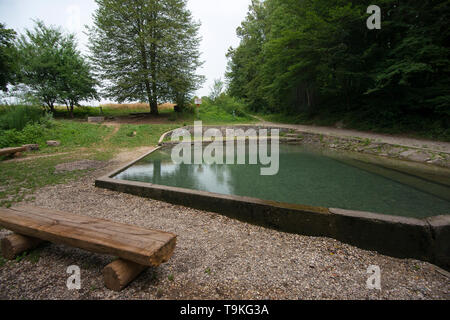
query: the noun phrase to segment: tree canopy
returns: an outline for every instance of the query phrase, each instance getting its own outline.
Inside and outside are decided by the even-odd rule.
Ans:
[[[90,66],[76,48],[75,36],[71,34],[64,34],[59,28],[49,27],[45,26],[42,21],[37,21],[33,30],[26,30],[25,34],[20,37],[18,41],[17,46],[19,53],[19,60],[21,75],[21,82],[27,86],[36,98],[48,107],[50,111],[54,111],[54,104],[58,102],[66,103],[72,116],[73,107],[83,100],[89,100],[97,97],[96,88],[97,83],[92,74]]]
[[[15,82],[17,74],[16,52],[15,48],[14,43],[16,36],[16,32],[11,29],[7,29],[4,24],[0,23],[0,90],[7,91],[7,85]]]
[[[186,0],[96,0],[98,8],[94,15],[94,25],[90,30],[90,47],[98,78],[105,81],[104,95],[119,102],[130,101],[148,101],[150,105],[150,111],[154,114],[158,114],[158,101],[175,100],[180,107],[190,98],[191,93],[197,89],[203,81],[203,77],[196,74],[196,70],[201,64],[198,48],[200,39],[198,35],[199,23],[195,22],[186,7]]]

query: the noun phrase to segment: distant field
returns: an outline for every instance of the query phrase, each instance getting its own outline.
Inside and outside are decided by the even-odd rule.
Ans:
[[[134,111],[139,110],[143,112],[147,112],[151,109],[150,108],[149,104],[145,103],[132,103],[128,104],[105,104],[100,106],[105,109],[118,110],[116,109],[125,110],[130,110]],[[173,109],[175,105],[176,104],[170,103],[159,104],[158,108],[160,111],[167,110],[173,110]]]
[[[74,108],[74,116],[77,118],[84,118],[88,116],[100,116],[102,111],[104,116],[125,116],[131,113],[145,113],[150,112],[149,104],[143,103],[132,103],[128,104],[105,104],[98,107],[84,106]],[[55,106],[55,117],[68,117],[67,108],[64,106]],[[175,104],[169,103],[165,103],[158,106],[159,111],[162,113],[167,113],[173,111]]]
[[[216,104],[206,101],[198,109],[189,106],[182,112],[175,112],[173,103],[165,103],[158,106],[159,116],[149,115],[150,109],[148,103],[134,103],[114,104],[116,103],[105,104],[98,107],[90,106],[83,106],[75,107],[73,113],[74,119],[70,118],[69,114],[66,107],[60,105],[56,106],[53,115],[55,119],[62,119],[80,121],[86,121],[88,117],[99,116],[103,116],[108,117],[108,121],[114,121],[124,124],[174,124],[185,125],[193,123],[196,120],[201,120],[206,124],[221,124],[244,123],[251,123],[257,120],[245,112],[241,106],[230,99],[227,104]],[[0,106],[0,116],[12,107],[14,110],[14,106]],[[42,114],[43,109],[39,108],[35,108],[38,113]],[[135,113],[141,113],[144,115],[138,116],[131,115]]]

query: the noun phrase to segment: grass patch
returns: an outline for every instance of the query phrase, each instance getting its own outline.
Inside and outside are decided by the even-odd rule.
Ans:
[[[121,126],[119,130],[109,141],[113,146],[121,148],[132,148],[142,146],[151,146],[157,145],[160,138],[163,133],[174,129],[180,126],[175,124],[171,125],[132,125],[126,124]],[[132,134],[136,131],[136,135]]]
[[[0,148],[20,146],[26,144],[39,144],[42,151],[47,150],[51,152],[58,152],[62,149],[82,147],[88,147],[95,143],[101,142],[103,138],[114,129],[103,125],[97,124],[82,123],[75,121],[58,120],[45,125],[37,124],[27,124],[22,131],[13,130],[0,131]],[[56,140],[61,141],[61,147],[48,147],[45,142],[49,140]]]
[[[62,141],[60,147],[47,147],[44,142],[40,151],[33,152],[33,156],[44,156],[39,158],[22,161],[14,161],[0,162],[0,207],[7,207],[24,200],[34,200],[32,194],[38,189],[46,186],[66,183],[77,179],[87,174],[89,170],[55,172],[55,165],[86,159],[105,161],[110,160],[119,149],[125,149],[143,146],[156,146],[160,137],[164,132],[177,128],[178,124],[168,125],[121,125],[120,129],[112,136],[114,128],[102,125],[83,123],[75,121],[57,120],[52,128],[37,141],[41,143],[49,138]],[[129,132],[136,132],[135,136]],[[53,153],[63,153],[57,155]]]
[[[57,164],[75,161],[83,158],[81,154],[76,157],[72,157],[68,158],[63,156],[58,156],[18,162],[0,162],[0,207],[8,207],[15,203],[25,200],[34,200],[31,194],[37,189],[45,186],[59,184],[67,182],[79,177],[88,172],[88,170],[66,171],[55,174],[55,167]]]

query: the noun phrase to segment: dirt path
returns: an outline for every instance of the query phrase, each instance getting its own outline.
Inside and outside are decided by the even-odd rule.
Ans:
[[[120,128],[120,124],[112,122],[107,122],[109,123],[105,123],[106,126],[113,127],[113,131],[105,137],[104,141],[108,141],[118,132]]]
[[[155,147],[149,146],[143,146],[145,147],[140,147],[129,149],[123,149],[116,154],[113,159],[115,161],[121,163],[127,163],[135,160],[147,153],[155,149]]]
[[[412,138],[390,135],[346,129],[342,129],[322,126],[298,125],[294,124],[286,124],[269,122],[257,116],[252,116],[260,121],[262,121],[256,125],[274,126],[282,128],[288,128],[303,132],[321,134],[342,137],[357,137],[365,139],[367,138],[375,140],[379,142],[402,146],[406,147],[415,148],[437,152],[442,152],[450,154],[450,143],[446,142]]]

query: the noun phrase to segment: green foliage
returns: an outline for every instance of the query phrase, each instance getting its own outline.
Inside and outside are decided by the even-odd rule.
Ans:
[[[104,92],[105,96],[116,100],[120,103],[126,101],[149,101],[151,113],[158,114],[158,100],[174,100],[182,109],[192,92],[196,90],[204,79],[194,73],[201,64],[199,59],[200,55],[198,50],[200,39],[198,35],[199,24],[193,20],[191,13],[186,9],[186,0],[166,0],[158,1],[136,0],[96,0],[98,8],[94,15],[94,27],[90,29],[90,48],[99,78],[107,80],[107,84]]]
[[[27,124],[39,122],[42,118],[42,121],[47,121],[47,119],[44,115],[42,109],[36,107],[30,106],[20,106],[6,106],[0,107],[0,130],[4,130],[15,129],[19,131],[23,129]]]
[[[202,104],[199,111],[200,120],[207,121],[207,122],[211,121],[234,122],[240,122],[251,121],[251,117],[244,112],[245,106],[241,101],[226,94],[223,93],[213,101],[208,97],[202,97]]]
[[[225,85],[221,78],[217,79],[215,79],[214,82],[213,86],[210,87],[210,93],[209,98],[214,101],[221,95],[224,90]]]
[[[34,143],[39,144],[41,149],[47,150],[46,141],[51,140],[59,140],[65,148],[70,147],[89,146],[100,141],[104,134],[113,130],[105,126],[66,121],[53,121],[49,118],[43,117],[39,122],[27,124],[21,131],[15,129],[0,131],[0,148],[19,146],[25,144],[30,144]],[[57,150],[57,148],[52,148],[52,150]]]
[[[21,70],[21,83],[25,85],[24,89],[28,89],[41,103],[46,105],[50,111],[54,112],[54,104],[59,101],[64,103],[73,110],[73,106],[78,104],[80,100],[89,100],[97,97],[95,86],[97,83],[92,76],[89,64],[84,59],[76,48],[75,38],[73,34],[64,34],[59,28],[49,27],[45,26],[42,21],[36,21],[35,26],[33,30],[26,30],[25,34],[20,37],[17,45],[19,52],[19,62]]]
[[[6,29],[4,24],[0,23],[0,90],[7,91],[7,85],[14,83],[17,75],[17,71],[16,55],[17,51],[14,45],[14,42],[16,35],[15,31],[11,29]]]
[[[450,35],[447,21],[450,16],[450,2],[439,0],[401,2],[394,0],[381,0],[376,3],[382,8],[381,30],[368,30],[366,26],[368,1],[351,2],[342,0],[272,0],[260,1],[254,0],[246,18],[237,32],[241,40],[240,45],[228,52],[229,63],[226,75],[231,96],[242,98],[252,111],[261,112],[284,113],[294,120],[298,118],[309,119],[318,116],[331,120],[330,113],[339,121],[348,117],[347,125],[359,124],[363,127],[385,129],[404,128],[409,125],[410,130],[429,128],[435,134],[443,135],[450,125],[450,52],[448,42]]]
[[[76,49],[73,41],[67,48],[67,50],[62,58],[63,68],[61,68],[60,75],[62,80],[60,84],[58,101],[65,104],[68,107],[70,116],[73,117],[74,106],[78,106],[81,101],[88,101],[94,99],[100,99],[95,88],[99,83],[94,78],[91,71],[91,67]]]

